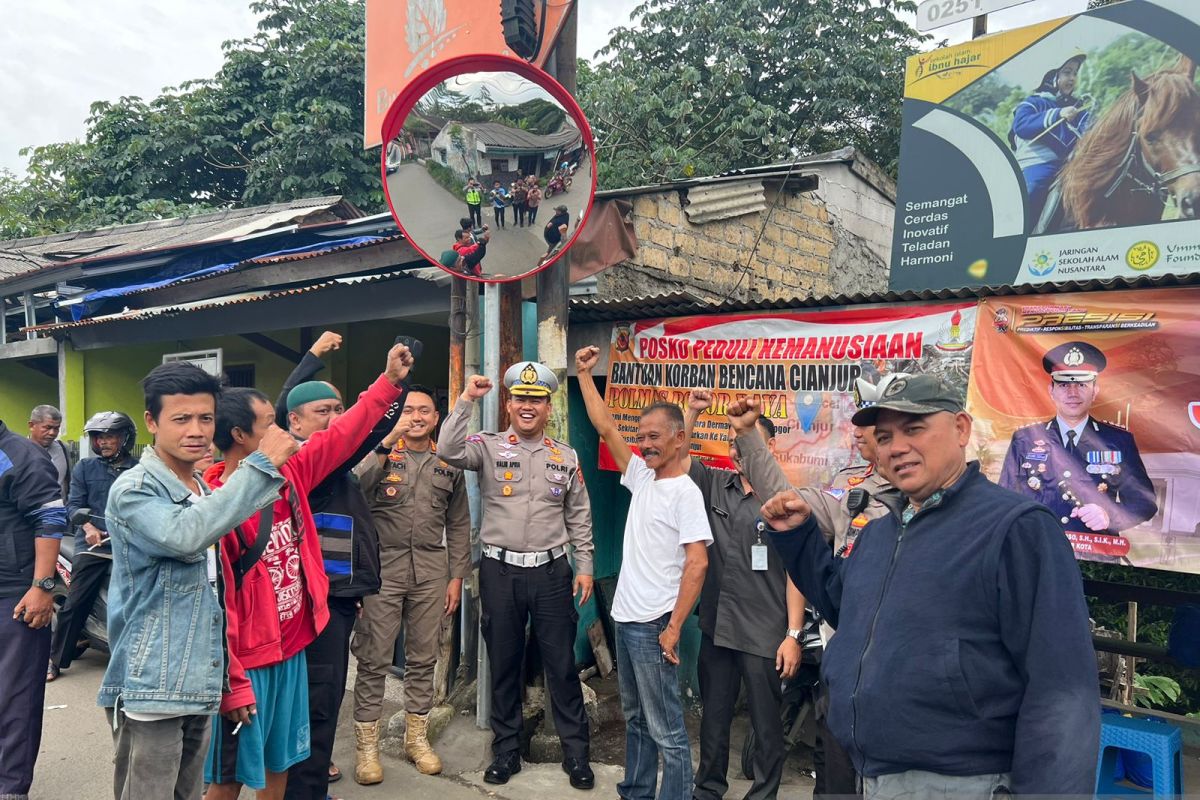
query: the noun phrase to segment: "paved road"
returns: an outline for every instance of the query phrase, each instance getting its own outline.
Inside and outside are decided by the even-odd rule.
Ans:
[[[558,764],[524,764],[522,771],[503,788],[484,784],[481,773],[490,761],[490,732],[476,729],[473,716],[458,716],[435,744],[444,762],[444,775],[433,777],[421,775],[394,748],[384,754],[385,783],[363,787],[353,782],[354,740],[352,721],[352,695],[343,704],[333,757],[347,775],[331,787],[332,796],[346,800],[382,800],[400,797],[431,798],[438,800],[478,800],[485,797],[501,800],[607,800],[617,796],[616,788],[624,767],[594,763],[598,783],[594,791],[582,792],[571,789]],[[104,657],[87,652],[47,688],[43,738],[30,800],[107,800],[112,797],[112,740],[103,711],[94,704],[106,661]],[[751,783],[736,776],[740,745],[747,722],[743,715],[735,722],[728,798],[743,797]],[[800,765],[789,758],[781,796],[793,800],[811,797],[812,780],[799,773]],[[389,677],[383,712],[384,721],[402,709],[403,683]],[[694,717],[690,722],[693,739],[693,765],[698,757]],[[243,790],[241,798],[253,798],[253,791]],[[353,688],[353,658],[348,686]]]
[[[445,765],[445,775],[434,777],[421,775],[394,752],[384,756],[385,782],[368,788],[353,782],[354,738],[351,720],[352,697],[348,696],[343,707],[333,759],[346,770],[346,777],[330,787],[334,796],[351,800],[380,800],[399,797],[436,798],[440,800],[479,800],[484,797],[514,800],[615,797],[615,783],[620,779],[621,767],[596,765],[598,788],[590,794],[571,789],[558,764],[529,764],[504,788],[485,785],[481,775],[489,760],[490,732],[476,730],[473,718],[458,717],[436,745]],[[43,739],[30,800],[109,800],[112,796],[112,740],[103,711],[94,704],[105,665],[104,657],[88,652],[47,689]],[[389,678],[389,689],[384,711],[385,720],[401,708],[402,685]],[[253,798],[253,792],[243,789],[242,798]]]
[[[388,188],[396,214],[415,242],[435,258],[451,246],[453,232],[466,212],[465,202],[460,196],[449,193],[432,179],[422,164],[406,163],[388,178]],[[485,200],[482,218],[493,230],[483,267],[486,275],[515,276],[528,273],[536,268],[547,247],[542,235],[544,224],[553,214],[553,208],[561,203],[567,205],[574,223],[579,210],[578,203],[587,196],[581,187],[590,186],[590,176],[583,166],[568,193],[541,202],[537,226],[517,227],[513,219],[514,212],[511,208],[506,211],[507,225],[502,230],[495,222],[492,211]]]

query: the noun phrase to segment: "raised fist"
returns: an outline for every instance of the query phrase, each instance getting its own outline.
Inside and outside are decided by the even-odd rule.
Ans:
[[[273,423],[263,435],[258,448],[277,469],[283,465],[287,460],[299,450],[299,443],[288,433]]]
[[[406,344],[394,344],[388,352],[385,374],[393,384],[397,384],[406,378],[414,363],[414,359]]]
[[[464,391],[461,396],[461,399],[471,402],[478,400],[485,396],[493,387],[492,381],[488,378],[480,375],[473,375],[467,379]]]
[[[752,432],[759,418],[761,401],[756,397],[747,397],[736,401],[727,407],[727,416],[732,427],[739,433]]]
[[[592,370],[599,362],[600,351],[598,347],[594,346],[586,346],[577,351],[575,355],[576,374],[590,374]]]
[[[688,401],[688,408],[697,411],[702,412],[708,409],[711,405],[713,397],[713,392],[709,389],[701,388],[691,389]]]
[[[765,503],[760,512],[764,522],[776,531],[787,531],[799,527],[809,517],[811,510],[807,502],[802,499],[792,490],[786,490],[777,494]]]
[[[323,331],[310,349],[311,353],[319,358],[322,357],[332,351],[340,349],[343,339],[341,335],[331,331]]]

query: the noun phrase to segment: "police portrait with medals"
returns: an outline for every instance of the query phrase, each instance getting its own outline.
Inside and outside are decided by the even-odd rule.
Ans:
[[[1013,433],[999,482],[1003,486],[1029,496],[1050,508],[1072,539],[1077,553],[1087,553],[1089,559],[1125,563],[1130,543],[1120,534],[1153,517],[1158,510],[1154,491],[1132,434],[1123,428],[1097,419],[1090,414],[1099,394],[1099,375],[1108,364],[1105,355],[1096,347],[1080,340],[1053,347],[1043,358],[1043,368],[1050,377],[1048,392],[1056,407],[1056,417],[1021,428]]]

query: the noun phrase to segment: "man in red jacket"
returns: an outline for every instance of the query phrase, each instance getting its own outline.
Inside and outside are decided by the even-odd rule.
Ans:
[[[229,662],[228,684],[214,728],[205,771],[209,800],[237,800],[243,783],[257,790],[257,800],[282,800],[289,768],[310,755],[307,668],[304,651],[328,623],[328,585],[308,495],[332,472],[348,460],[393,402],[398,401],[413,360],[406,346],[397,344],[389,351],[386,370],[359,399],[355,405],[323,431],[316,432],[281,471],[286,481],[272,507],[260,511],[221,539],[220,553],[225,592]],[[272,403],[261,393],[252,389],[227,389],[219,400],[214,441],[226,458],[205,474],[209,486],[220,487],[275,423]]]

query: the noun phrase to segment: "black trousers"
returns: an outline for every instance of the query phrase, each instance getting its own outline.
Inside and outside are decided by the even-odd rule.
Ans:
[[[468,216],[478,228],[482,226],[482,215],[481,204],[475,204],[467,203]]]
[[[526,626],[529,621],[541,654],[555,723],[566,757],[589,758],[589,730],[574,653],[578,616],[572,596],[573,573],[565,555],[541,567],[529,568],[511,566],[485,556],[480,563],[481,624],[491,668],[493,753],[498,756],[517,751],[522,724],[523,679],[522,670],[526,646]]]
[[[756,739],[753,783],[746,800],[763,800],[777,797],[785,759],[781,713],[782,694],[780,675],[776,672],[774,659],[717,646],[709,636],[702,635],[698,667],[698,673],[703,710],[700,731],[700,756],[693,795],[698,800],[721,800],[728,788],[727,778],[729,755],[730,730],[741,684],[745,684],[750,720]]]
[[[13,619],[13,612],[21,597],[0,597],[0,677],[0,739],[0,796],[23,796],[29,793],[41,741],[45,687],[45,672],[49,654],[51,634],[48,626],[35,630],[19,620]]]
[[[328,625],[305,650],[308,668],[310,719],[310,757],[290,768],[284,797],[288,800],[326,800],[328,792],[328,774],[341,704],[346,692],[350,638],[357,616],[357,599],[329,597],[329,617]]]
[[[819,760],[813,795],[815,800],[861,796],[858,785],[858,776],[849,755],[828,728],[824,710],[825,703],[821,701],[817,718],[817,749]],[[826,692],[823,682],[821,688],[822,693]]]
[[[507,208],[506,206],[500,207],[493,206],[494,218],[500,228],[504,228],[506,220],[506,212]]]
[[[112,559],[79,555],[72,565],[72,578],[66,601],[57,616],[57,624],[53,637],[50,658],[59,668],[66,669],[77,655],[76,644],[81,636],[93,606],[103,588],[108,585],[111,573]]]

